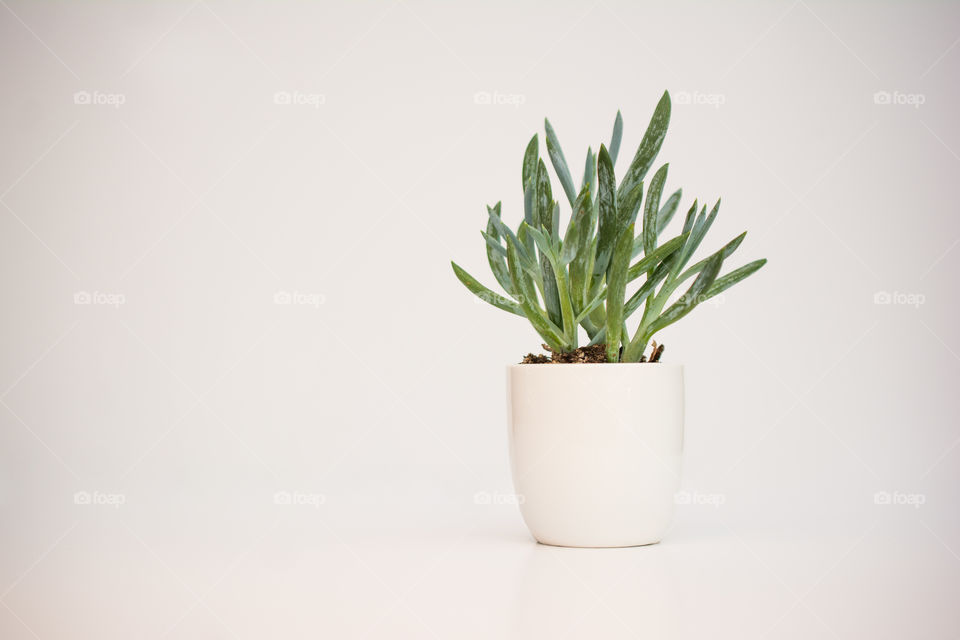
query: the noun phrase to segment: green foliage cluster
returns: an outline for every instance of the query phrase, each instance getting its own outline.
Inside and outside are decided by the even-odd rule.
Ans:
[[[662,199],[669,164],[661,165],[645,187],[645,180],[663,144],[671,113],[670,94],[663,93],[637,151],[618,184],[614,170],[623,133],[623,119],[618,111],[609,146],[601,145],[597,154],[588,147],[583,175],[578,191],[553,127],[545,119],[546,151],[565,197],[572,209],[567,227],[561,235],[560,212],[536,133],[526,147],[522,168],[524,217],[514,232],[502,219],[500,203],[488,208],[487,226],[482,234],[491,271],[506,295],[490,290],[455,263],[451,263],[458,279],[473,293],[494,306],[527,319],[551,350],[568,353],[578,347],[579,328],[583,328],[592,344],[605,344],[609,362],[639,362],[654,334],[688,314],[702,302],[717,295],[759,270],[767,260],[756,260],[720,276],[724,262],[743,243],[745,231],[712,254],[688,266],[719,211],[720,200],[709,210],[695,201],[687,211],[681,233],[662,242],[660,238],[680,207],[682,189]],[[628,320],[639,311],[641,317],[632,334],[628,332]],[[673,295],[692,278],[692,284],[675,300]]]

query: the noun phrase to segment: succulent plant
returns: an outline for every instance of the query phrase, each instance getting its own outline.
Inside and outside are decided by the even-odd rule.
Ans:
[[[596,155],[589,147],[579,191],[575,188],[571,173],[553,127],[545,119],[546,151],[572,212],[566,230],[560,235],[560,208],[555,199],[536,133],[527,145],[522,166],[524,216],[515,232],[502,220],[501,203],[487,207],[488,217],[483,237],[491,271],[506,295],[494,292],[451,261],[456,276],[472,292],[497,308],[526,318],[551,350],[562,354],[577,349],[581,326],[592,345],[605,344],[608,362],[643,362],[645,350],[655,334],[691,312],[698,304],[722,292],[759,270],[767,260],[756,260],[720,276],[723,263],[743,243],[745,231],[712,254],[687,267],[719,212],[720,200],[709,210],[695,201],[687,211],[681,232],[662,243],[660,237],[680,207],[682,189],[662,198],[669,165],[660,166],[645,188],[644,181],[662,145],[670,118],[671,104],[668,92],[663,93],[639,147],[618,185],[614,170],[623,133],[623,118],[617,113],[609,146],[601,145]],[[628,320],[640,310],[640,320],[631,335],[628,330]],[[692,278],[692,282],[678,298],[671,299]],[[627,297],[627,289],[639,281],[639,285]]]

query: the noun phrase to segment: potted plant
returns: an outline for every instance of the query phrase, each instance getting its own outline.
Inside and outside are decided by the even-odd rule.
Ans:
[[[596,155],[588,147],[583,177],[578,191],[552,125],[545,120],[546,151],[572,213],[561,235],[560,211],[535,134],[524,152],[522,171],[524,215],[515,232],[502,219],[500,202],[490,208],[483,237],[491,272],[505,293],[493,292],[453,262],[456,277],[472,292],[495,307],[527,319],[550,355],[527,355],[521,364],[508,366],[509,439],[513,478],[523,518],[534,537],[544,544],[581,547],[617,547],[657,543],[668,528],[679,483],[684,404],[682,365],[661,363],[664,347],[652,338],[702,303],[758,271],[767,260],[756,260],[720,276],[723,263],[744,242],[744,232],[712,254],[691,264],[692,259],[719,212],[720,200],[709,210],[695,201],[688,210],[680,233],[661,243],[660,237],[680,207],[681,189],[662,199],[669,165],[662,165],[645,186],[645,179],[663,143],[672,110],[668,92],[663,93],[636,153],[619,183],[614,171],[623,132],[622,116],[617,112],[609,147],[601,145]]]

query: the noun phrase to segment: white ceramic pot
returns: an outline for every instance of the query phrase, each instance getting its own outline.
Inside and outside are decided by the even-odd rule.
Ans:
[[[658,543],[670,525],[680,475],[684,408],[683,366],[657,363],[629,364],[519,364],[508,367],[509,442],[514,484],[524,521],[534,537],[543,544],[577,547],[620,547]]]

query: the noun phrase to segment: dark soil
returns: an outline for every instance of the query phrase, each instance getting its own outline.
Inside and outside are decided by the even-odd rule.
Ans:
[[[546,344],[541,345],[550,355],[528,353],[522,360],[520,364],[565,364],[588,363],[606,363],[606,345],[603,344],[581,347],[571,352],[563,353],[554,351]],[[652,346],[653,350],[649,362],[654,363],[658,362],[664,350],[664,345],[653,342]],[[640,362],[647,362],[645,355]]]

